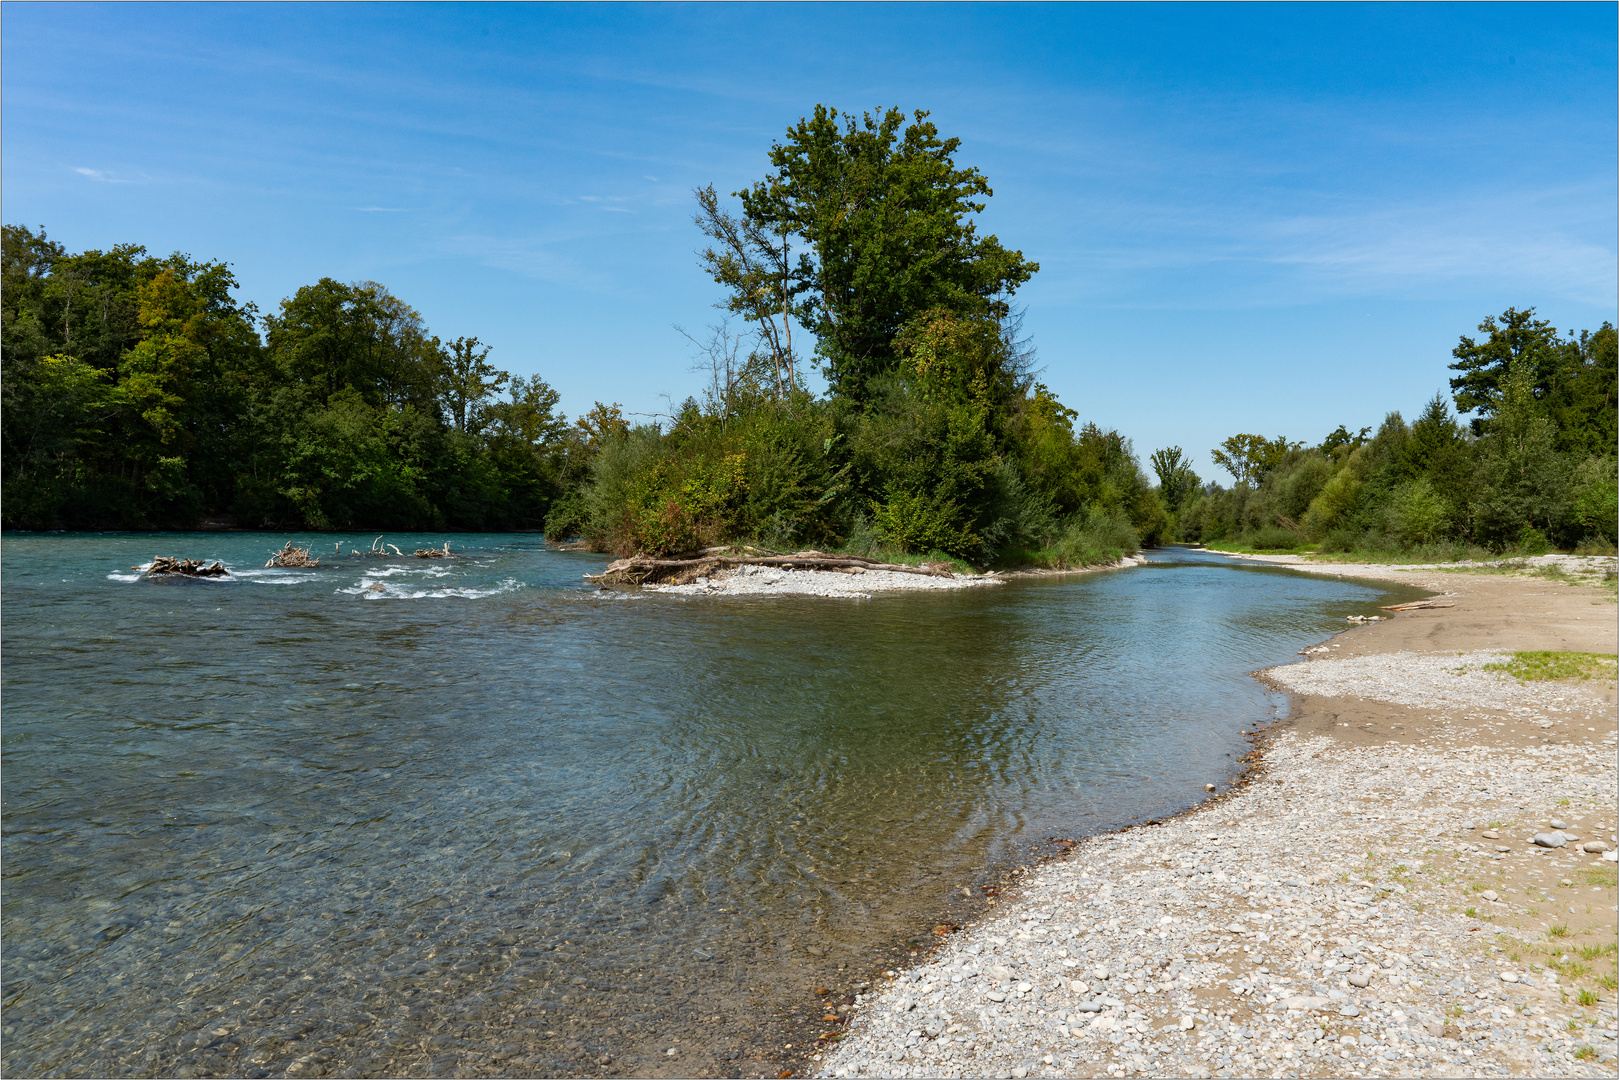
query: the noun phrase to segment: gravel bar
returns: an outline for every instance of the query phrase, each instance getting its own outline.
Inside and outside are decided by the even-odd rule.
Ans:
[[[1615,992],[1591,980],[1613,971],[1616,742],[1611,710],[1595,696],[1563,684],[1525,687],[1480,669],[1498,653],[1318,658],[1264,674],[1301,692],[1473,709],[1532,713],[1567,723],[1607,711],[1601,732],[1561,745],[1489,746],[1454,736],[1421,744],[1350,745],[1333,737],[1282,729],[1265,743],[1262,764],[1246,784],[1175,820],[1081,840],[1066,857],[1023,872],[999,913],[946,939],[929,962],[891,978],[859,999],[844,1037],[813,1064],[822,1076],[1614,1076]],[[1581,947],[1611,950],[1582,976],[1568,962]],[[1534,838],[1551,834],[1569,842],[1545,848]]]

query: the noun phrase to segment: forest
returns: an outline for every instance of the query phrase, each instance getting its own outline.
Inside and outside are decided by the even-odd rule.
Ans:
[[[0,308],[0,428],[4,527],[30,529],[227,527],[326,530],[535,530],[603,552],[664,554],[733,541],[998,566],[1080,567],[1163,542],[1219,543],[1274,550],[1612,550],[1615,536],[1615,332],[1611,325],[1566,339],[1527,308],[1489,318],[1453,352],[1452,405],[1440,394],[1411,423],[1391,412],[1376,431],[1340,427],[1316,445],[1241,433],[1214,449],[1214,461],[1238,479],[1230,488],[1200,480],[1176,446],[1153,451],[1146,471],[1128,439],[1068,409],[1043,383],[1014,299],[1040,267],[974,225],[993,190],[922,111],[846,115],[820,105],[770,148],[765,175],[727,198],[707,186],[694,193],[694,226],[705,241],[698,266],[715,284],[723,317],[697,344],[705,386],[662,416],[635,419],[600,401],[570,422],[546,380],[502,372],[476,337],[442,341],[411,306],[379,283],[318,279],[265,313],[235,300],[231,266],[124,245],[72,254],[40,228],[4,226]],[[805,388],[809,369],[823,376],[824,394]]]

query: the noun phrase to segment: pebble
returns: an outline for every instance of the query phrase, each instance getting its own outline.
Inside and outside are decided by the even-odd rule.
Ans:
[[[814,1065],[821,1075],[855,1077],[1468,1075],[1613,1077],[1614,1043],[1588,1028],[1570,1034],[1567,1023],[1614,1025],[1611,993],[1583,1011],[1558,997],[1574,980],[1542,990],[1541,979],[1499,969],[1496,933],[1481,934],[1455,879],[1392,868],[1418,866],[1479,820],[1522,820],[1572,796],[1602,821],[1616,813],[1611,768],[1615,747],[1611,720],[1594,745],[1492,746],[1473,739],[1364,746],[1284,730],[1266,746],[1264,781],[1157,825],[1080,841],[1064,857],[1018,875],[985,919],[951,935],[918,967],[877,987],[854,1009],[843,1039]],[[1400,656],[1311,659],[1266,674],[1314,668],[1317,682],[1378,701],[1396,693],[1421,699],[1424,678],[1449,685],[1447,692],[1507,714],[1526,704],[1519,684],[1472,671],[1481,654],[1450,654],[1401,675]],[[1490,873],[1495,853],[1477,846],[1447,853],[1464,875]],[[1565,715],[1585,715],[1587,700],[1569,693]],[[1506,858],[1534,859],[1520,847]],[[1597,1056],[1573,1057],[1586,1044]]]

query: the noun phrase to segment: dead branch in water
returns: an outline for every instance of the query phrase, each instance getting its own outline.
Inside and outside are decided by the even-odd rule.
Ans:
[[[729,548],[710,548],[692,557],[659,558],[640,556],[615,561],[600,575],[586,575],[588,581],[601,585],[638,585],[658,583],[677,578],[688,581],[730,567],[746,565],[759,565],[791,570],[817,570],[847,572],[878,570],[938,577],[955,577],[945,564],[937,563],[918,566],[884,563],[863,556],[834,555],[812,550],[786,555],[767,555],[755,556],[719,554]]]
[[[310,568],[319,567],[319,560],[311,555],[310,549],[296,547],[291,541],[287,541],[282,549],[272,555],[269,561],[265,564],[266,568],[276,567],[283,568]]]
[[[209,565],[199,560],[180,559],[173,557],[155,557],[143,571],[150,574],[173,574],[197,577],[214,577],[229,576],[229,572],[217,561]],[[132,568],[141,571],[142,567],[137,566]]]
[[[417,549],[414,554],[418,558],[428,559],[441,558],[456,558],[450,551],[447,539],[442,550],[433,548]]]

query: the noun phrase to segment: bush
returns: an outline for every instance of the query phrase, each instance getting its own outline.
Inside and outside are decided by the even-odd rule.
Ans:
[[[1072,569],[1115,562],[1123,556],[1140,551],[1139,537],[1130,522],[1125,518],[1093,509],[1076,515],[1065,526],[1055,541],[1043,549],[1026,555],[1027,560],[1035,565],[1055,569]]]
[[[1268,550],[1284,550],[1289,551],[1298,548],[1304,539],[1296,532],[1281,528],[1264,528],[1249,534],[1245,538],[1247,545],[1255,549]]]
[[[1400,485],[1394,490],[1388,516],[1391,531],[1407,544],[1426,544],[1435,541],[1448,531],[1450,512],[1445,502],[1434,490],[1430,481],[1425,476]]]

